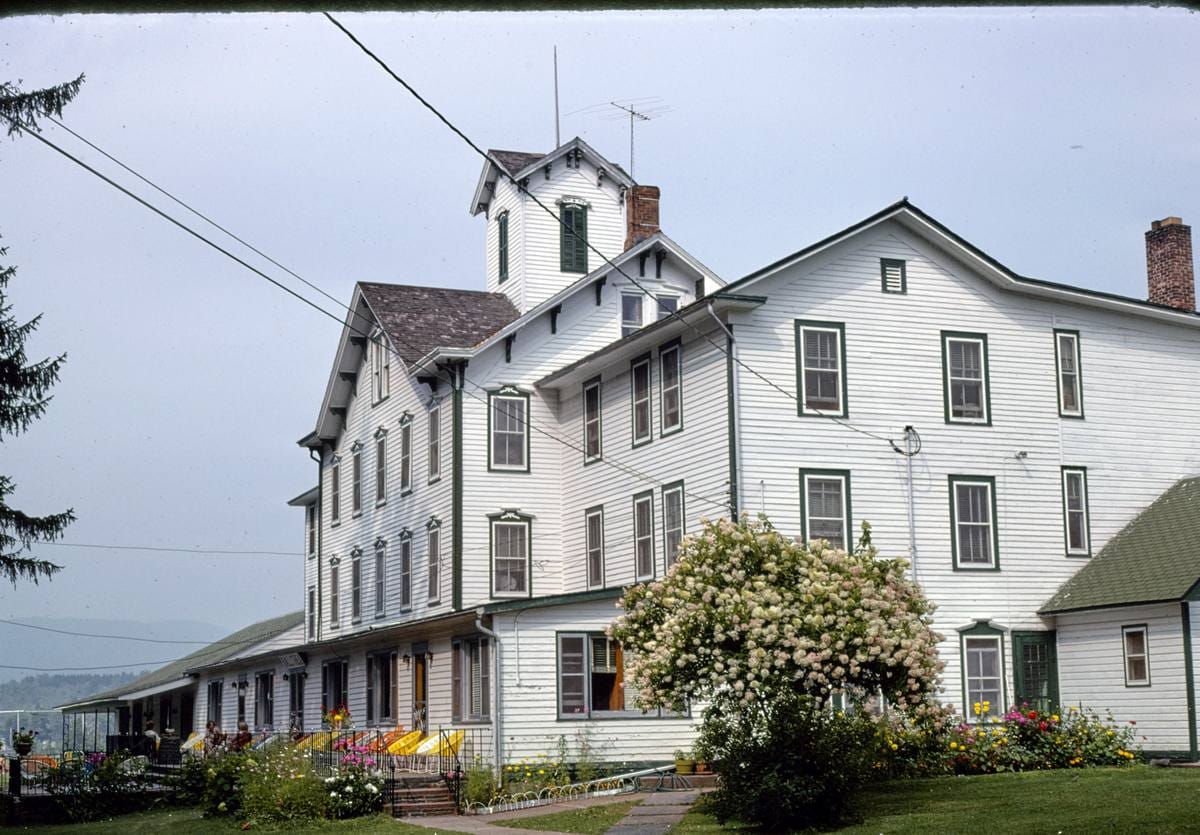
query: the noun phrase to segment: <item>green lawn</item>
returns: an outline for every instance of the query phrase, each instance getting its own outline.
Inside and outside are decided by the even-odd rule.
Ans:
[[[623,818],[641,800],[632,800],[617,803],[598,805],[580,809],[570,809],[539,816],[525,817],[509,820],[497,820],[492,822],[498,825],[512,828],[569,833],[579,833],[579,835],[601,835]]]
[[[867,791],[862,800],[863,822],[836,831],[845,835],[928,835],[932,833],[986,833],[990,835],[1092,835],[1096,833],[1200,833],[1200,769],[1139,768],[1070,770],[890,782]],[[702,805],[687,815],[669,835],[691,835],[735,830],[752,831],[749,827],[732,825],[723,829],[711,816],[702,812]]]
[[[234,833],[240,831],[241,822],[230,819],[204,819],[199,810],[185,808],[126,815],[111,820],[64,826],[44,826],[30,827],[23,830],[40,835],[155,835],[169,831],[172,835],[190,835],[194,833]],[[342,821],[320,821],[286,831],[338,833],[404,835],[431,835],[432,830],[399,822],[384,814],[372,817]],[[251,831],[271,831],[264,827],[254,827]]]

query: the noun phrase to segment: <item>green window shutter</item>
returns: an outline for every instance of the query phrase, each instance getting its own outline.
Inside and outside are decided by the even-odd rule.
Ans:
[[[568,205],[562,207],[561,222],[561,271],[587,273],[587,232],[586,207]]]
[[[499,217],[499,223],[498,234],[499,238],[498,247],[498,263],[499,281],[503,282],[508,278],[509,264],[508,225],[510,215],[506,212]]]

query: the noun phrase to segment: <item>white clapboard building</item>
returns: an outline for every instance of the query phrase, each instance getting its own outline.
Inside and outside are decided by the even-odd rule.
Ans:
[[[606,761],[659,762],[692,743],[697,716],[642,711],[624,680],[622,650],[603,635],[623,588],[669,572],[678,542],[705,518],[764,512],[781,530],[852,546],[864,521],[883,554],[907,556],[937,611],[945,670],[941,696],[974,721],[974,702],[1081,705],[1137,721],[1148,750],[1197,757],[1195,671],[1200,545],[1200,407],[1200,318],[1195,311],[1189,228],[1169,217],[1147,232],[1149,302],[1018,275],[905,200],[733,282],[720,278],[660,230],[658,195],[577,138],[548,154],[491,151],[468,207],[485,229],[486,278],[477,291],[365,282],[357,284],[312,430],[299,442],[313,458],[317,486],[291,501],[305,512],[303,618],[263,642],[190,669],[195,727],[212,718],[231,729],[243,700],[260,726],[319,728],[322,708],[346,704],[357,727],[468,728],[504,761],[586,744]]]

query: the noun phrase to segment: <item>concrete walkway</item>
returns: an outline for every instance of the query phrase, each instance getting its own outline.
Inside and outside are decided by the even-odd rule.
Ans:
[[[614,804],[646,797],[641,793],[624,794],[562,801],[557,803],[512,811],[481,815],[448,815],[398,819],[402,822],[443,832],[475,833],[479,835],[517,835],[536,831],[496,825],[495,821],[515,821],[523,818],[543,816],[560,812]],[[535,830],[541,835],[565,835],[545,830]]]
[[[634,808],[616,825],[608,830],[606,835],[665,835],[671,827],[680,822],[691,806],[700,796],[700,790],[656,793],[648,795],[642,803]]]

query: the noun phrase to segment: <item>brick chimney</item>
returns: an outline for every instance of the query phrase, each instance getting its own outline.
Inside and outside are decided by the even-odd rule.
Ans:
[[[657,186],[635,185],[626,192],[627,233],[624,246],[625,250],[661,231],[659,217],[659,208],[660,190]]]
[[[1184,225],[1181,218],[1172,216],[1152,222],[1150,230],[1145,233],[1149,302],[1191,312],[1196,310],[1193,258],[1190,226]]]

